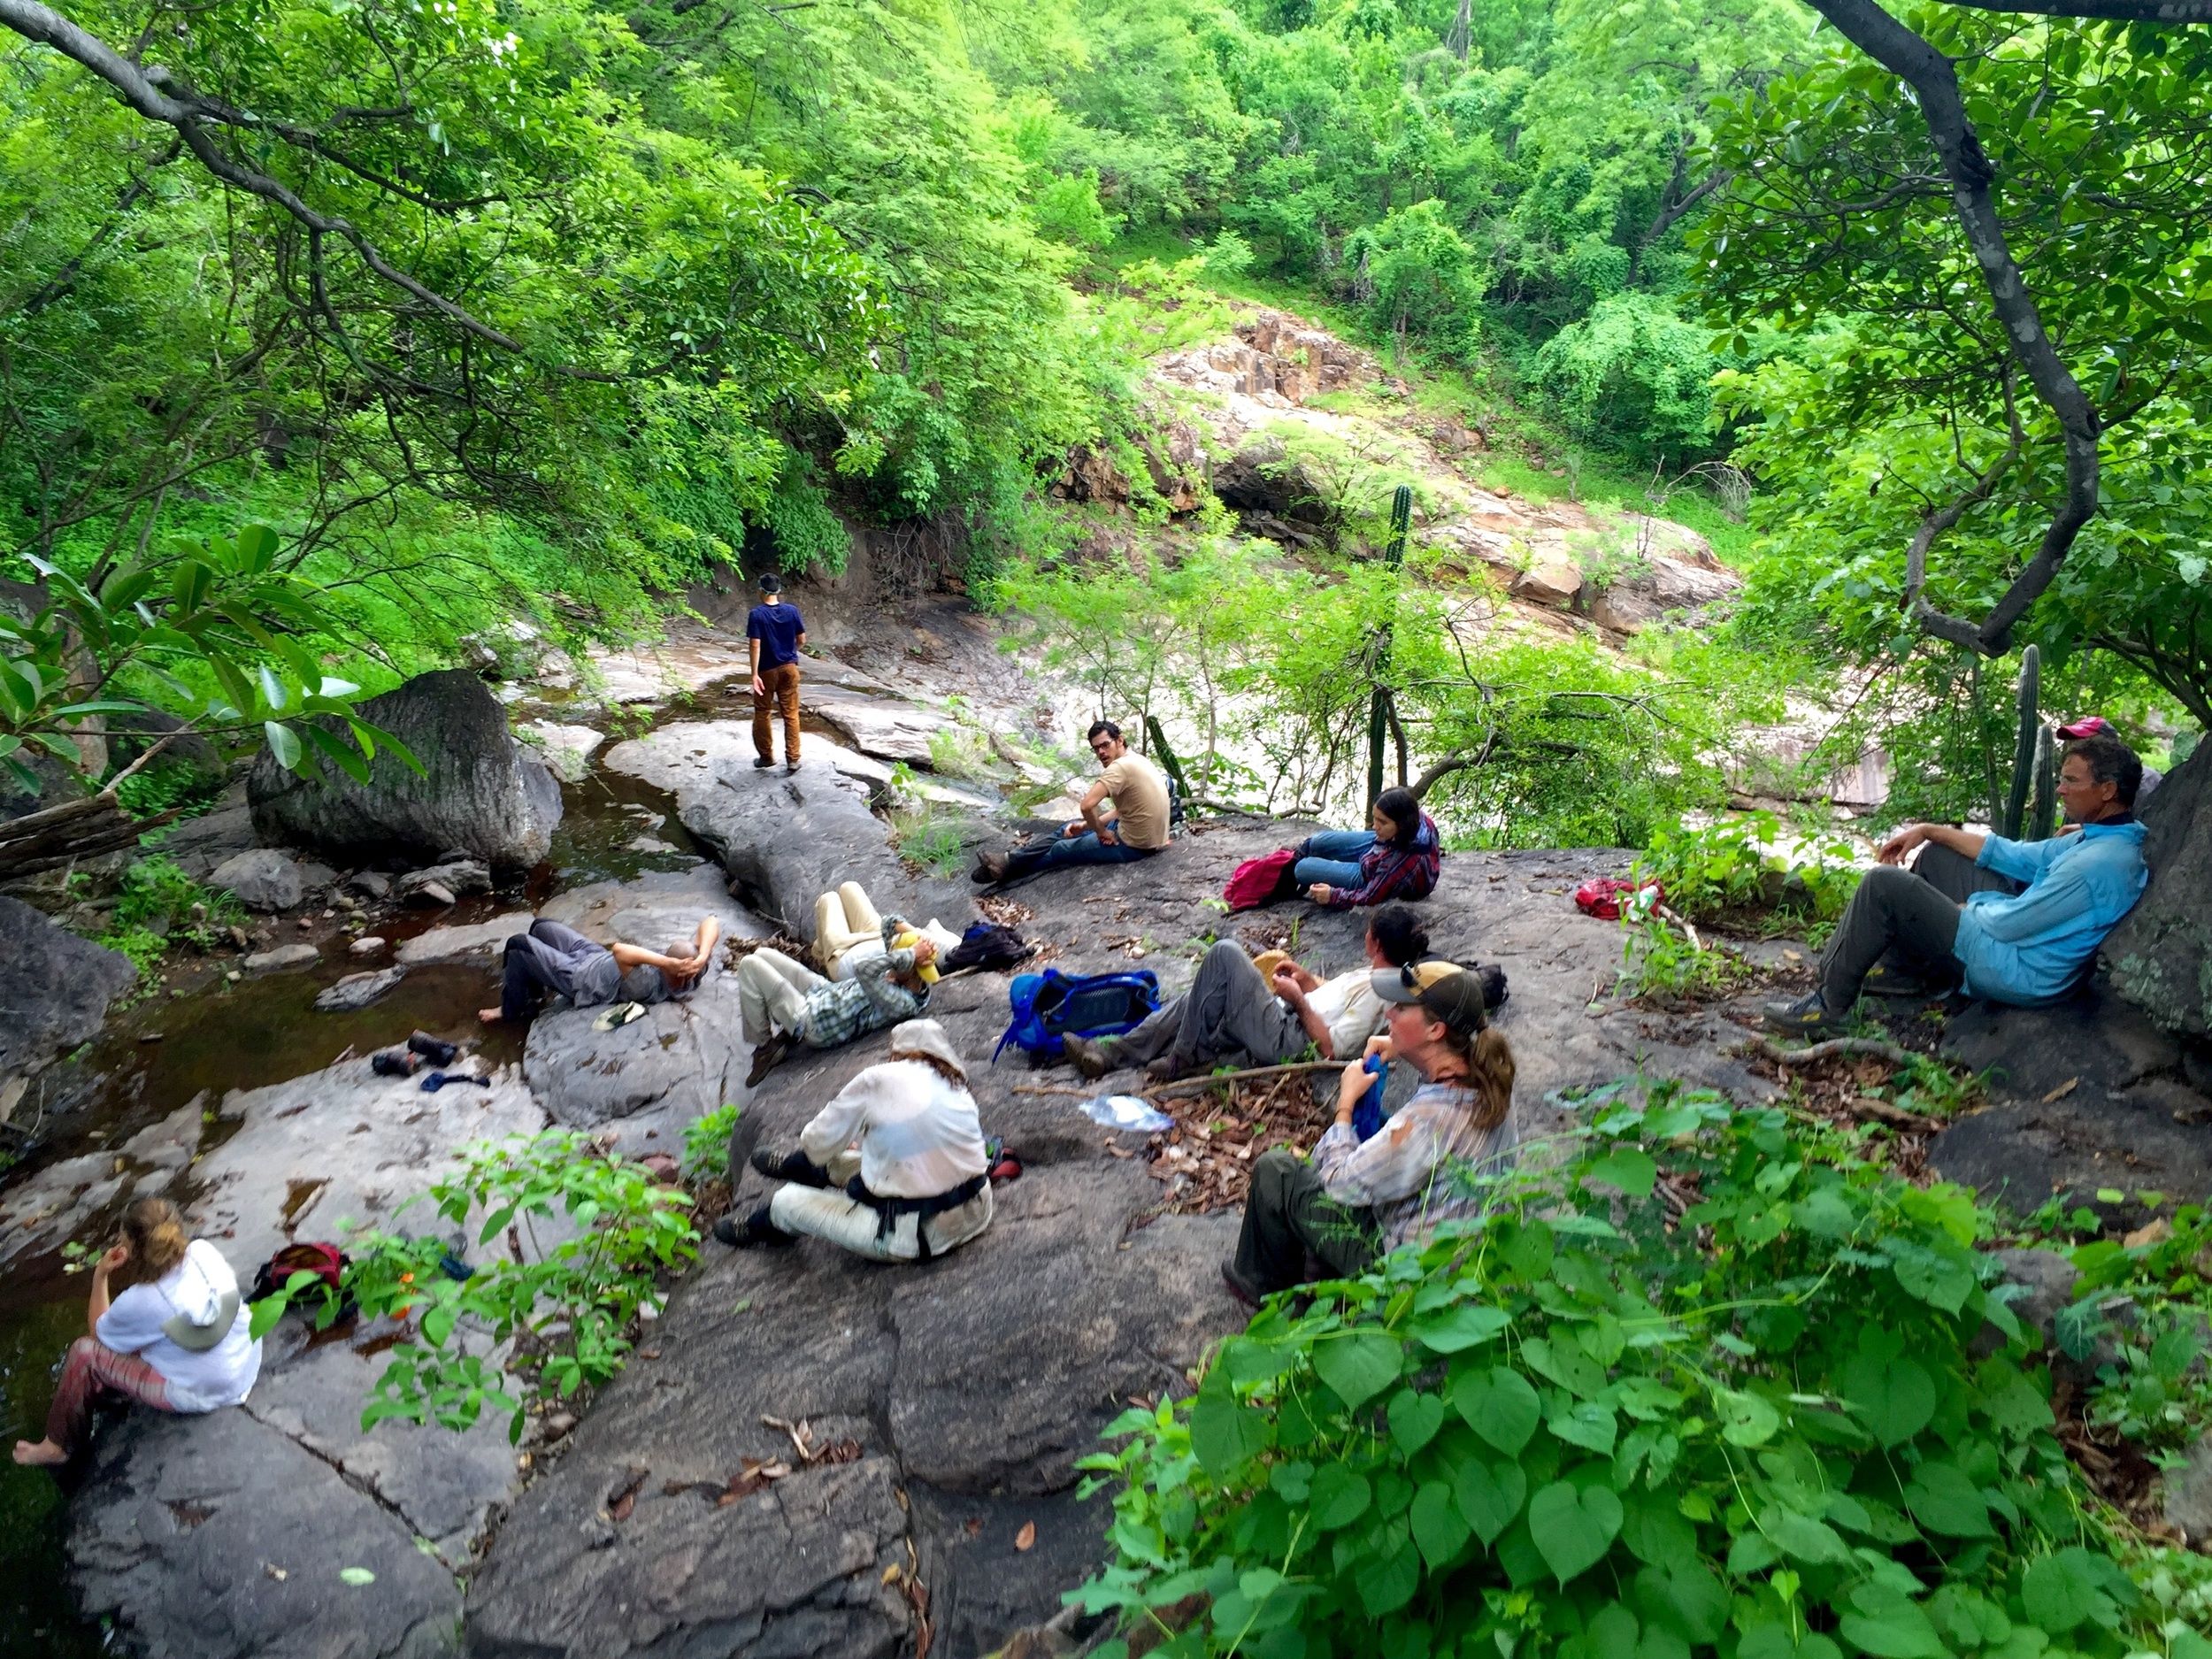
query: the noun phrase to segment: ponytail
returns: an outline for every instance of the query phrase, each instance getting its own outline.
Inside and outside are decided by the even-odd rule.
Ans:
[[[154,1275],[163,1274],[183,1259],[189,1243],[180,1216],[173,1204],[165,1198],[149,1196],[136,1200],[126,1209],[122,1226],[135,1262]]]
[[[1502,1123],[1509,1111],[1517,1072],[1516,1062],[1507,1038],[1494,1027],[1485,1025],[1480,1030],[1464,1036],[1446,1027],[1442,1041],[1465,1065],[1464,1085],[1477,1095],[1471,1117],[1475,1128],[1487,1132]]]

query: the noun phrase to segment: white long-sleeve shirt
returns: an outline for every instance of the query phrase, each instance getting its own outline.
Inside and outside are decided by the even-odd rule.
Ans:
[[[819,1111],[801,1133],[801,1147],[808,1159],[821,1166],[857,1141],[861,1177],[868,1191],[879,1196],[920,1199],[937,1196],[987,1171],[987,1160],[973,1095],[922,1060],[895,1059],[865,1068]]]

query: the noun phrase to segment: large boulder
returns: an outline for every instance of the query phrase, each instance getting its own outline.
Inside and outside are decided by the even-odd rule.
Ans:
[[[59,1055],[96,1035],[111,1002],[135,986],[138,973],[127,957],[66,931],[34,907],[12,898],[0,897],[0,1006],[7,1014],[0,1022],[0,1098],[11,1105],[20,1090],[16,1082],[40,1071]]]
[[[2212,888],[2212,742],[2205,742],[2164,781],[2141,807],[2151,883],[2134,910],[2108,938],[2102,949],[2116,991],[2165,1028],[2201,1038],[2212,1035],[2212,906],[2205,896]]]
[[[398,852],[436,859],[455,849],[499,868],[527,868],[546,857],[563,810],[559,786],[547,767],[515,741],[500,703],[480,680],[464,670],[424,674],[359,706],[362,717],[396,736],[425,766],[419,775],[388,752],[379,752],[367,784],[357,783],[319,760],[304,775],[286,770],[265,751],[250,773],[248,790],[256,826],[265,838],[350,856]]]
[[[301,865],[283,853],[273,849],[260,848],[237,853],[215,867],[207,878],[208,886],[232,893],[247,908],[266,913],[296,909],[305,896]]]

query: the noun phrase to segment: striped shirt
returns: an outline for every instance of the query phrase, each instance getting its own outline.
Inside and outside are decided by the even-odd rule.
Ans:
[[[1476,1127],[1473,1116],[1480,1100],[1475,1090],[1456,1082],[1425,1083],[1370,1140],[1361,1143],[1348,1123],[1333,1123],[1316,1145],[1311,1159],[1330,1198],[1349,1207],[1371,1209],[1376,1219],[1385,1255],[1409,1240],[1423,1240],[1443,1222],[1478,1217],[1488,1208],[1486,1184],[1467,1179],[1471,1175],[1503,1173],[1514,1161],[1521,1138],[1517,1112],[1510,1108],[1499,1125],[1487,1131]]]

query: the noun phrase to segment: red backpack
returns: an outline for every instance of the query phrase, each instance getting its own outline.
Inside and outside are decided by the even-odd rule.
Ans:
[[[1279,898],[1290,896],[1294,891],[1290,874],[1298,855],[1294,849],[1282,849],[1238,864],[1225,886],[1223,895],[1232,912],[1261,907]]]

